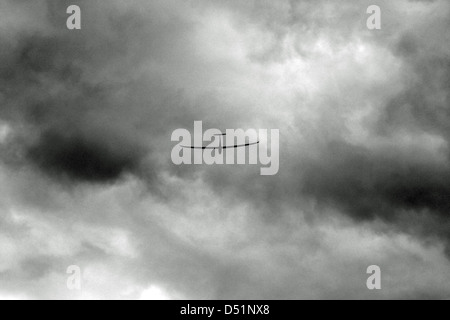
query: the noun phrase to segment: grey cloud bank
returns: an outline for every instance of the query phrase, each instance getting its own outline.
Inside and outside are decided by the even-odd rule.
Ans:
[[[443,1],[280,1],[55,1],[5,1],[0,4],[0,256],[0,298],[154,298],[154,292],[169,298],[321,299],[340,298],[446,298],[450,297],[449,138],[450,49],[448,32],[450,3]],[[206,128],[280,128],[280,172],[273,176],[259,176],[259,166],[175,166],[171,160],[171,133],[178,128],[191,128],[195,120],[202,120]],[[83,288],[79,293],[66,290],[66,268],[77,264],[83,271]],[[382,291],[370,291],[365,287],[367,266],[380,265],[383,274]],[[82,30],[65,29],[68,5],[77,4],[82,10]],[[382,30],[368,30],[366,8],[373,3],[382,8]]]

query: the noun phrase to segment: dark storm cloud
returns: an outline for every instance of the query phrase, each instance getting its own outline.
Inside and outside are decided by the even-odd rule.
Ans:
[[[116,140],[114,146],[108,146],[103,142],[97,142],[92,138],[84,138],[80,136],[68,137],[62,136],[61,133],[47,132],[40,137],[38,144],[31,147],[27,152],[27,159],[38,165],[42,169],[47,172],[58,175],[64,175],[75,180],[94,182],[107,182],[121,177],[123,173],[128,172],[132,173],[134,169],[138,168],[140,156],[138,151],[130,150],[125,150],[129,145]]]
[[[322,154],[320,160],[309,164],[305,170],[303,191],[319,200],[322,205],[336,206],[343,212],[348,214],[358,221],[372,220],[379,218],[388,222],[401,225],[405,223],[403,216],[409,216],[417,223],[413,216],[426,215],[446,223],[445,229],[450,222],[449,212],[450,208],[450,171],[448,167],[442,167],[431,164],[418,164],[408,159],[399,159],[399,155],[392,150],[379,154],[374,153],[364,148],[352,146],[341,142],[329,143],[327,152]],[[442,234],[442,230],[431,228],[428,232]],[[406,223],[405,228],[412,227]]]
[[[302,193],[311,195],[321,203],[336,207],[356,220],[361,221],[380,219],[391,224],[396,228],[427,237],[437,236],[445,242],[450,254],[450,168],[449,164],[450,122],[450,52],[446,35],[440,27],[449,26],[450,20],[446,18],[439,22],[439,28],[431,22],[411,27],[416,28],[417,32],[409,31],[401,34],[390,49],[394,55],[402,59],[404,74],[402,78],[404,89],[389,100],[372,130],[372,134],[387,140],[395,138],[395,134],[401,131],[403,135],[427,134],[442,140],[445,144],[438,151],[445,162],[435,162],[436,154],[429,152],[427,160],[417,160],[423,157],[419,147],[405,152],[404,146],[374,150],[363,146],[357,146],[338,140],[329,142],[320,157],[306,166]],[[421,148],[428,147],[423,140]]]
[[[125,171],[132,171],[137,168],[141,154],[137,151],[130,152],[130,142],[123,139],[113,140],[102,132],[103,136],[90,134],[88,125],[83,124],[86,113],[100,109],[104,103],[108,103],[107,99],[108,89],[90,85],[82,81],[81,76],[82,71],[73,59],[67,58],[78,53],[78,46],[58,38],[35,35],[21,39],[21,43],[13,52],[11,61],[3,61],[1,78],[7,103],[1,112],[4,116],[19,124],[27,123],[29,132],[24,135],[31,135],[33,142],[23,146],[24,159],[37,165],[46,172],[63,175],[75,180],[100,182],[117,179]],[[52,86],[63,86],[64,90],[56,95],[48,93]]]
[[[117,179],[124,173],[135,173],[139,169],[140,161],[149,151],[142,143],[128,136],[115,97],[120,87],[111,73],[111,80],[101,81],[92,81],[89,76],[104,72],[114,63],[117,55],[127,56],[127,34],[134,31],[137,22],[116,24],[116,17],[111,17],[110,23],[121,36],[110,42],[102,32],[88,31],[81,31],[71,34],[58,26],[57,30],[29,30],[16,34],[16,39],[11,39],[4,36],[1,50],[0,77],[1,90],[3,101],[0,113],[3,119],[9,121],[15,131],[16,139],[9,140],[9,149],[18,150],[15,161],[33,164],[57,178],[64,177],[76,181],[99,182],[108,182]],[[49,1],[49,12],[65,13],[64,3]],[[61,14],[52,21],[65,24],[65,15]],[[95,40],[91,43],[85,39],[90,32]],[[88,2],[81,2],[85,7],[88,13]],[[88,14],[85,23],[89,24]],[[5,149],[2,155],[9,154]]]
[[[16,280],[36,278],[48,281],[47,275],[62,275],[62,292],[66,296],[64,268],[76,261],[113,270],[100,287],[98,296],[120,296],[110,288],[128,291],[129,286],[158,283],[199,298],[228,298],[357,297],[370,295],[364,286],[365,266],[377,258],[400,269],[392,282],[409,292],[383,291],[386,296],[443,296],[447,293],[446,274],[438,271],[449,265],[437,250],[404,253],[417,245],[416,239],[430,238],[449,239],[448,202],[450,170],[433,152],[420,149],[420,157],[399,142],[383,148],[349,143],[345,137],[345,102],[363,95],[351,108],[359,108],[364,99],[373,100],[370,81],[364,81],[364,70],[353,60],[373,58],[372,76],[395,87],[384,74],[383,63],[366,52],[386,49],[403,65],[400,91],[379,108],[379,120],[366,126],[370,138],[392,139],[401,127],[406,136],[425,133],[448,142],[448,42],[438,40],[406,23],[399,32],[390,28],[392,16],[403,22],[402,12],[383,1],[384,31],[367,35],[365,24],[367,3],[319,1],[102,1],[40,1],[45,14],[31,28],[25,18],[22,27],[0,35],[0,118],[12,128],[12,134],[0,148],[4,162],[46,174],[45,178],[23,170],[0,172],[7,186],[0,185],[6,196],[0,199],[2,217],[12,217],[2,244],[6,271],[20,259],[18,273],[7,271],[9,289],[17,288]],[[280,173],[273,177],[259,177],[259,168],[248,166],[175,166],[170,163],[171,131],[178,128],[192,129],[194,120],[203,120],[208,128],[280,128]],[[65,31],[66,7],[70,4],[82,4],[82,31]],[[157,183],[164,199],[163,204],[138,183],[144,181],[155,185],[154,174],[164,175]],[[339,221],[342,213],[352,219],[351,228],[326,224],[329,211]],[[447,19],[425,19],[427,23],[436,35],[446,28]],[[5,1],[20,10],[18,16],[28,17],[31,1]],[[417,273],[425,269],[432,284],[416,287]],[[381,219],[389,227],[381,236],[372,231]],[[36,288],[31,292],[37,296],[55,296],[55,291]],[[79,186],[76,190],[63,190],[50,179]],[[16,247],[23,233],[13,232],[15,225],[25,225],[23,247]],[[414,236],[413,245],[401,238],[403,231]],[[102,276],[102,271],[90,269],[91,280]],[[366,44],[365,54],[352,55]],[[60,257],[48,264],[49,255]],[[291,75],[301,71],[301,78]],[[442,285],[434,291],[433,284]]]

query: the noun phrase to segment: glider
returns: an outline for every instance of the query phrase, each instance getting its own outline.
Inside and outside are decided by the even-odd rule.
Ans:
[[[249,143],[237,145],[229,146],[223,146],[223,139],[220,139],[218,147],[214,147],[206,146],[208,147],[202,146],[203,147],[197,146],[181,146],[182,148],[193,149],[210,150],[214,150],[218,149],[219,150],[236,148],[245,147],[258,144],[261,142],[259,141],[253,143]],[[214,135],[215,136],[222,136],[220,137],[226,136],[226,133],[223,133]]]

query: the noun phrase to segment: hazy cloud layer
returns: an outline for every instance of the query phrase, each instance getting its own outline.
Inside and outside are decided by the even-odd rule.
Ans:
[[[294,1],[179,1],[175,0],[89,1],[5,1],[0,4],[0,217],[0,298],[240,298],[244,299],[353,298],[448,298],[450,294],[450,231],[449,102],[450,87],[449,4],[445,1]],[[205,128],[255,128],[280,129],[280,173],[276,176],[259,176],[259,166],[174,166],[170,159],[172,130],[179,128],[193,129],[194,120],[203,120]],[[383,290],[376,292],[366,290],[366,267],[379,264],[383,273]],[[67,266],[78,265],[83,269],[83,292],[66,290]],[[82,30],[70,31],[65,28],[68,5],[77,4],[82,8]],[[378,3],[382,10],[382,30],[371,31],[366,28],[367,6]]]

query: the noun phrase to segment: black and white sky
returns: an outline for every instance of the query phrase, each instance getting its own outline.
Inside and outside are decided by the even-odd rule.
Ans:
[[[0,299],[378,299],[450,299],[450,6],[449,0],[360,0],[227,0],[0,0]],[[260,176],[258,166],[174,166],[171,161],[171,133],[178,128],[192,129],[197,119],[207,128],[263,128],[280,130],[280,170],[277,176]],[[82,291],[68,291],[66,268],[77,264],[83,271]],[[368,291],[366,268],[372,264],[382,267],[382,290]],[[82,9],[82,30],[68,30],[66,8],[74,3]],[[373,4],[382,9],[382,30],[368,30],[366,9]]]

